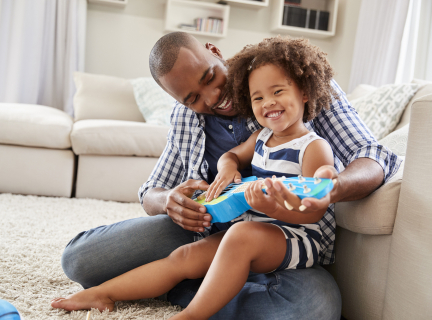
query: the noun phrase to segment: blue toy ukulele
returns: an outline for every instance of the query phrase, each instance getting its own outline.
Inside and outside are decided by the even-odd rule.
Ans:
[[[232,220],[251,208],[244,197],[244,192],[250,183],[257,180],[265,180],[252,175],[251,177],[243,178],[241,183],[233,183],[229,185],[224,189],[219,197],[209,202],[205,202],[205,193],[201,194],[195,201],[203,205],[207,208],[207,212],[212,215],[211,223],[218,222],[227,222]],[[330,192],[333,187],[333,183],[331,179],[308,178],[300,176],[296,177],[288,178],[283,177],[275,179],[282,181],[289,191],[296,195],[301,199],[308,197],[320,199]],[[263,189],[265,193],[265,185]]]

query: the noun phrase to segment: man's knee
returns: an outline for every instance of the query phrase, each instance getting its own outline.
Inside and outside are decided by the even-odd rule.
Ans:
[[[341,308],[342,304],[340,292],[334,279],[325,269],[320,266],[314,265],[313,267],[299,270],[284,270],[278,272],[280,283],[277,290],[280,295],[286,297],[294,298],[295,303],[293,307],[297,315],[295,319],[310,319],[339,320],[341,315]],[[303,301],[307,301],[306,305]]]
[[[67,277],[73,281],[80,283],[84,288],[90,287],[87,282],[85,276],[87,273],[85,269],[86,267],[86,262],[84,257],[76,247],[72,240],[66,247],[62,255],[61,260],[61,264],[64,272]]]

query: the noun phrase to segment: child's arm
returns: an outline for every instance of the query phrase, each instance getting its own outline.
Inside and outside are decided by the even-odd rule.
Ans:
[[[210,201],[215,198],[217,198],[227,185],[233,182],[241,182],[241,175],[239,171],[250,165],[253,157],[257,136],[261,130],[258,130],[251,135],[246,142],[245,142],[225,153],[219,158],[217,166],[218,172],[213,183],[209,187],[206,194],[206,201]]]
[[[284,199],[278,199],[271,193],[271,189],[267,189],[267,195],[261,192],[262,184],[256,183],[244,193],[247,201],[254,209],[262,212],[275,219],[290,223],[299,224],[315,223],[319,221],[326,212],[327,208],[306,213],[295,209],[301,206],[301,200],[294,194],[290,193],[291,196],[289,200],[288,206],[295,207],[289,211],[284,204]],[[302,175],[306,177],[312,177],[316,170],[323,165],[329,165],[333,166],[333,153],[328,143],[323,140],[315,140],[309,144],[304,153],[302,165]],[[280,183],[274,183],[275,187]]]

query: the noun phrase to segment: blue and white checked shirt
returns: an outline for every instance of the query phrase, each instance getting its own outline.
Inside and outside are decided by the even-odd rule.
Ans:
[[[329,110],[324,109],[313,121],[306,123],[306,127],[328,141],[332,148],[334,155],[334,166],[339,173],[353,161],[359,158],[370,158],[378,162],[383,169],[386,182],[396,173],[403,161],[388,149],[378,143],[371,132],[360,119],[357,113],[351,106],[347,99],[345,94],[333,79],[331,83],[340,99],[333,99]],[[167,144],[147,182],[141,186],[138,193],[141,204],[147,191],[153,188],[171,189],[188,179],[207,180],[208,165],[204,158],[205,144],[205,136],[204,129],[205,125],[204,116],[198,115],[183,105],[177,102],[174,107],[171,116],[171,128],[167,137]],[[323,234],[321,245],[322,249],[319,260],[320,264],[330,264],[334,262],[334,246],[336,222],[334,216],[334,204],[331,204],[320,223]],[[249,119],[247,123],[247,129],[252,133],[261,128],[257,121]]]

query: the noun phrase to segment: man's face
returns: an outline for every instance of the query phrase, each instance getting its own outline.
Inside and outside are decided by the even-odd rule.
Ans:
[[[178,101],[195,112],[201,114],[207,114],[225,117],[234,117],[238,112],[233,109],[231,101],[227,97],[225,86],[227,74],[227,70],[219,50],[211,44],[208,44],[204,47],[198,44],[192,50],[185,48],[181,48],[177,59],[171,71],[167,74],[159,79],[165,90],[169,94]]]

